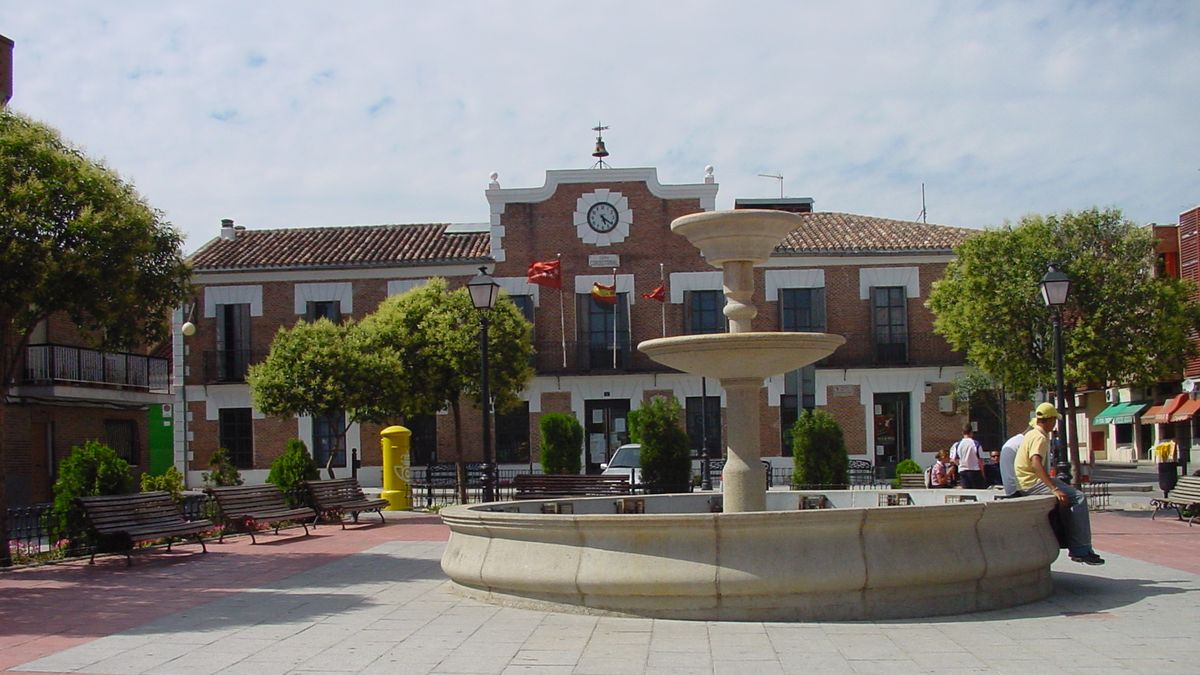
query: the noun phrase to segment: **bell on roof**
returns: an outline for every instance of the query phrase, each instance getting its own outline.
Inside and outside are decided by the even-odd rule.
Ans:
[[[602,132],[609,128],[598,122],[597,126],[591,129],[597,132],[595,148],[592,154],[597,160],[592,168],[609,168],[603,159],[609,155],[602,137]]]
[[[591,156],[601,159],[608,156],[609,154],[605,147],[604,141],[598,138],[596,142],[595,149]]]

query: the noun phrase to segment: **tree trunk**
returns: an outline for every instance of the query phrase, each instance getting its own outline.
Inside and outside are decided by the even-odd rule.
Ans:
[[[7,474],[6,470],[7,458],[5,452],[4,436],[7,386],[0,386],[0,567],[8,567],[12,565],[11,553],[9,547],[8,504],[6,486]]]
[[[467,474],[465,463],[463,459],[462,442],[461,407],[459,400],[457,398],[451,402],[454,419],[454,432],[456,452],[455,466],[456,470],[456,484],[460,504],[466,504],[468,499]]]

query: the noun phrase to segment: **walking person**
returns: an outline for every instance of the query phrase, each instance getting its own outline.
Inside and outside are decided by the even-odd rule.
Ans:
[[[1063,518],[1068,550],[1071,560],[1091,565],[1102,565],[1106,562],[1092,549],[1090,522],[1086,496],[1060,479],[1050,476],[1046,467],[1050,444],[1050,434],[1057,424],[1059,415],[1053,404],[1047,402],[1037,405],[1035,417],[1017,449],[1014,466],[1018,487],[1022,495],[1053,494],[1067,511]]]
[[[963,424],[962,429],[963,437],[950,448],[950,459],[956,463],[960,487],[968,489],[983,489],[987,486],[983,473],[983,448],[973,437],[973,427],[969,421]]]

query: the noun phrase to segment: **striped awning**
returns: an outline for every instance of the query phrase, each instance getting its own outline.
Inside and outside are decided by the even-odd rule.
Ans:
[[[1092,426],[1101,426],[1109,424],[1128,424],[1133,422],[1135,417],[1149,406],[1149,402],[1145,401],[1118,403],[1110,405],[1094,417],[1092,421]]]

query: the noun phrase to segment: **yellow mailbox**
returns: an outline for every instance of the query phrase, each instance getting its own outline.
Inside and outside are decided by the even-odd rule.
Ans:
[[[386,510],[410,510],[412,506],[411,500],[409,455],[411,438],[411,431],[403,426],[391,426],[381,430],[381,438],[383,469],[383,488],[380,496],[390,502]]]

